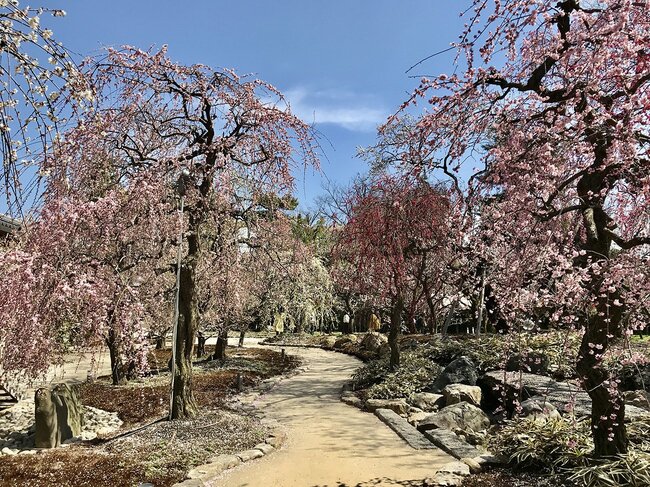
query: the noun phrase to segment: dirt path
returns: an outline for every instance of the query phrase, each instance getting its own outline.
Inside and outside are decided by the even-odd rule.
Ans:
[[[357,359],[342,354],[314,349],[291,348],[288,353],[300,355],[309,369],[300,375],[284,380],[268,393],[253,401],[268,419],[276,420],[287,430],[288,440],[280,451],[227,472],[212,483],[215,487],[291,487],[411,486],[421,485],[424,478],[432,476],[438,467],[455,459],[438,450],[417,451],[411,448],[373,415],[346,405],[339,401],[340,389],[360,363]]]

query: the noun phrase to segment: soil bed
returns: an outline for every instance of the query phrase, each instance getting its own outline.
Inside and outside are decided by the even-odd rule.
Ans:
[[[165,417],[168,408],[169,372],[163,373],[132,382],[123,386],[114,386],[103,380],[81,386],[83,404],[117,413],[125,423],[121,431],[109,438],[104,438],[30,455],[3,455],[0,459],[0,486],[21,486],[95,487],[136,486],[146,481],[157,486],[169,486],[183,479],[188,470],[207,461],[211,456],[245,450],[264,440],[268,432],[257,418],[227,408],[224,400],[237,392],[237,375],[241,374],[244,386],[249,386],[269,377],[281,374],[298,366],[300,362],[292,357],[283,358],[279,352],[263,349],[229,348],[226,362],[213,361],[196,363],[194,383],[196,400],[200,407],[200,414],[191,421],[159,422],[130,434],[124,434],[140,425]],[[160,358],[165,359],[165,351],[156,351]]]

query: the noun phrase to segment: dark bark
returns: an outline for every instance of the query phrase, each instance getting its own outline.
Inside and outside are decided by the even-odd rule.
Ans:
[[[198,333],[197,344],[197,348],[196,355],[198,359],[204,355],[205,355],[205,346],[207,339],[201,332]]]
[[[243,347],[244,343],[246,330],[244,329],[243,328],[240,332],[239,340],[238,343],[238,347]]]
[[[192,240],[196,238],[193,234],[187,237],[190,242],[188,254],[180,270],[179,316],[177,327],[177,334],[175,343],[176,351],[175,369],[172,404],[171,419],[181,419],[194,417],[197,409],[192,389],[192,359],[195,335],[198,328],[198,319],[196,295],[195,268],[195,262],[194,258],[198,252],[198,246]]]
[[[158,337],[157,336],[155,346],[156,350],[161,350],[164,348],[165,344],[165,335]]]
[[[224,330],[220,331],[218,336],[214,354],[213,353],[212,359],[215,360],[225,361],[226,359],[227,336],[228,332],[227,330],[223,331]]]
[[[125,367],[119,353],[116,335],[113,329],[109,329],[108,335],[106,338],[106,344],[109,350],[109,354],[111,367],[111,376],[113,385],[118,385],[125,384],[127,380]]]
[[[390,329],[388,337],[388,341],[390,348],[390,367],[392,371],[398,368],[400,364],[400,352],[398,338],[400,332],[403,307],[403,300],[400,296],[394,299],[391,312]]]
[[[592,401],[591,422],[591,427],[594,444],[594,455],[601,457],[627,453],[628,443],[626,428],[624,422],[625,409],[624,396],[618,388],[608,388],[608,384],[613,384],[612,378],[602,363],[602,358],[597,357],[607,348],[608,340],[607,335],[612,329],[612,323],[608,323],[600,316],[593,316],[590,320],[589,325],[582,339],[577,366],[577,371]],[[589,344],[598,344],[603,345],[603,350],[596,350]]]
[[[600,457],[628,453],[628,442],[624,419],[625,406],[623,394],[615,385],[614,379],[603,363],[603,359],[612,339],[621,337],[624,305],[616,306],[615,301],[621,302],[619,292],[602,292],[603,280],[601,273],[594,273],[588,286],[590,294],[597,297],[595,308],[590,313],[586,321],[577,364],[577,371],[592,402],[591,426],[594,443],[594,455]],[[583,175],[576,186],[581,199],[589,206],[581,213],[586,237],[582,247],[586,252],[585,258],[589,258],[596,262],[606,262],[611,256],[612,241],[608,229],[611,219],[604,209],[604,201],[600,191],[605,187],[605,176],[603,172],[596,171]],[[594,143],[596,161],[603,161],[607,151],[607,143],[598,138]],[[583,265],[587,260],[583,260],[577,265]]]

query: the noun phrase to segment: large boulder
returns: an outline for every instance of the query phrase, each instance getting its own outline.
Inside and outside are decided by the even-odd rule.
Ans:
[[[430,389],[434,392],[439,392],[446,386],[449,384],[457,384],[476,385],[478,377],[478,373],[477,368],[471,359],[465,356],[461,356],[450,363],[443,370],[436,380],[431,384]]]
[[[645,364],[633,364],[624,366],[621,375],[621,381],[620,388],[625,391],[646,390],[650,390],[650,363]]]
[[[38,388],[35,393],[35,444],[36,448],[54,448],[60,446],[61,440],[57,425],[58,425],[56,404],[52,397],[51,391],[47,388]]]
[[[351,334],[349,335],[345,335],[336,340],[332,347],[335,349],[340,349],[344,348],[344,346],[351,343],[355,343],[357,339],[356,335]]]
[[[464,384],[452,384],[445,386],[442,392],[445,399],[445,403],[447,406],[463,402],[467,402],[475,406],[480,406],[482,395],[481,388],[477,386],[473,386]]]
[[[326,349],[332,349],[337,341],[335,337],[333,336],[324,336],[320,338],[319,342],[320,346]]]
[[[535,396],[521,402],[520,406],[521,408],[521,415],[525,417],[532,417],[535,419],[545,420],[555,418],[559,418],[560,414],[555,406],[546,400],[546,398],[541,396]]]
[[[58,428],[61,434],[61,442],[80,434],[83,426],[83,408],[78,394],[76,389],[70,387],[66,384],[58,384],[53,389],[52,394],[56,399]]]
[[[444,408],[438,412],[430,415],[426,418],[418,423],[417,429],[424,431],[439,428],[453,430],[457,428],[465,431],[467,430],[477,432],[487,429],[490,425],[490,421],[488,417],[482,410],[475,406],[466,402],[462,402]]]
[[[625,401],[626,407],[633,406],[650,411],[650,395],[647,391],[643,390],[637,390],[633,391],[629,391],[625,392]]]
[[[365,403],[365,407],[367,411],[372,412],[376,411],[378,409],[389,409],[393,411],[398,414],[403,415],[407,414],[409,407],[407,403],[403,400],[391,399],[368,399]]]
[[[418,392],[411,395],[408,400],[409,404],[422,410],[427,412],[431,412],[436,411],[441,408],[444,404],[444,397],[442,394],[438,394],[425,392]]]
[[[362,339],[360,343],[360,348],[369,352],[375,353],[379,353],[382,345],[388,342],[387,337],[381,333],[368,332]]]
[[[72,438],[80,435],[83,424],[83,408],[76,389],[72,388],[65,384],[58,384],[53,389],[39,388],[35,394],[35,447],[40,448],[54,448]]]
[[[534,374],[546,374],[549,369],[549,360],[546,354],[539,352],[529,352],[525,353],[520,353],[511,355],[506,364],[506,371],[521,371]]]

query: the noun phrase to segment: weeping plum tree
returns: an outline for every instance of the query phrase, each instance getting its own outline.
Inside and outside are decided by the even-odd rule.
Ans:
[[[65,10],[21,6],[18,0],[0,2],[0,36],[2,40],[0,55],[0,149],[2,160],[0,168],[0,198],[9,213],[22,216],[24,203],[38,197],[38,186],[39,164],[47,158],[49,145],[56,139],[65,116],[70,117],[74,111],[63,114],[62,107],[69,107],[68,100],[77,100],[77,108],[81,108],[92,100],[92,93],[86,81],[64,47],[55,39],[51,30],[45,26],[48,16],[65,17]]]
[[[337,260],[342,262],[335,277],[348,288],[370,297],[378,305],[387,304],[391,310],[391,323],[389,337],[391,352],[390,363],[392,368],[399,367],[400,357],[397,340],[406,303],[419,300],[424,296],[422,292],[408,292],[419,285],[419,278],[422,268],[422,255],[445,245],[450,201],[444,189],[433,187],[421,179],[386,174],[366,185],[356,185],[352,190],[347,204],[350,209],[347,222],[340,232],[334,251]]]
[[[503,307],[510,307],[510,319],[541,306],[554,311],[551,319],[575,326],[584,332],[576,366],[580,378],[592,401],[591,423],[596,455],[603,456],[627,452],[623,396],[604,360],[612,341],[644,325],[638,313],[641,297],[647,295],[650,200],[648,115],[650,106],[650,61],[648,47],[650,12],[647,3],[628,0],[507,0],[491,2],[475,0],[465,14],[469,19],[456,47],[465,73],[424,79],[411,101],[426,96],[430,107],[412,132],[412,137],[423,141],[436,158],[423,162],[428,169],[443,171],[454,178],[466,159],[480,160],[485,167],[468,182],[471,195],[489,196],[499,192],[498,202],[480,216],[492,241],[490,263],[503,272],[503,278],[494,285]]]
[[[200,323],[197,269],[204,254],[202,233],[212,212],[226,211],[217,195],[232,195],[245,188],[246,198],[253,200],[272,190],[280,194],[290,191],[293,185],[292,168],[299,164],[317,164],[311,128],[291,114],[289,107],[275,88],[259,80],[243,80],[231,71],[217,71],[202,65],[184,66],[173,62],[167,57],[165,49],[155,53],[129,48],[121,50],[109,50],[106,56],[88,65],[97,93],[97,105],[92,117],[110,117],[122,121],[112,131],[98,132],[95,143],[108,145],[116,158],[126,163],[122,168],[125,174],[153,170],[155,174],[165,173],[167,182],[172,183],[182,171],[189,175],[184,178],[183,251],[180,272],[180,292],[178,330],[175,346],[176,362],[171,416],[175,419],[194,416],[196,408],[193,396],[191,363],[194,339]]]

